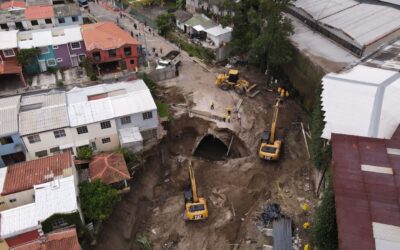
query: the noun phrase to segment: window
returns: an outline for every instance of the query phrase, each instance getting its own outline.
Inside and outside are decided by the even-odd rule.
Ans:
[[[21,30],[25,29],[24,28],[22,22],[15,22],[16,29]]]
[[[55,153],[60,152],[60,148],[58,147],[52,147],[54,148],[50,148],[50,153]]]
[[[58,49],[58,46],[57,45],[53,45],[53,49]]]
[[[47,150],[41,150],[43,151],[39,151],[35,153],[36,157],[40,157],[38,158],[43,157],[48,155]]]
[[[65,18],[58,18],[58,21],[60,24],[65,23]]]
[[[114,49],[110,50],[108,50],[108,53],[110,57],[116,57],[117,55],[116,50]]]
[[[81,47],[80,42],[74,42],[70,43],[72,49],[80,49]]]
[[[79,60],[79,61],[83,61],[86,57],[86,55],[84,54],[80,54],[79,56],[78,54]]]
[[[31,23],[32,26],[37,26],[38,25],[38,21],[36,20],[32,20]]]
[[[57,62],[62,62],[64,60],[61,58],[57,58]]]
[[[83,127],[78,127],[77,129],[77,133],[80,134],[88,133],[88,131],[87,126],[81,126]]]
[[[143,120],[150,119],[152,118],[152,112],[151,111],[149,112],[145,112],[141,115],[143,115]]]
[[[111,124],[110,121],[105,121],[107,122],[102,122],[100,123],[101,127],[101,129],[104,129],[111,128]]]
[[[45,19],[45,23],[48,24],[52,24],[52,20],[50,19]]]
[[[12,49],[7,49],[3,50],[3,53],[4,57],[11,57],[15,56],[14,50]]]
[[[6,136],[8,137],[1,137],[0,140],[1,145],[4,145],[13,143],[13,140],[11,136]]]
[[[135,62],[132,58],[132,60],[130,60],[130,64],[135,64]]]
[[[78,21],[78,17],[76,16],[72,16],[72,22],[77,22]]]
[[[130,124],[131,122],[131,117],[129,116],[124,117],[120,118],[121,123],[122,125],[126,124]]]
[[[48,59],[47,61],[47,65],[51,67],[52,66],[56,66],[57,64],[56,60],[54,59]]]
[[[101,57],[100,52],[93,52],[92,55],[94,60],[97,61],[101,61]]]
[[[51,222],[51,225],[53,229],[57,229],[65,226],[68,225],[68,224],[64,218],[58,218],[56,219]]]
[[[3,29],[9,29],[8,25],[5,23],[1,24],[0,23],[0,28]]]
[[[131,49],[131,47],[126,47],[125,46],[124,51],[125,56],[130,56],[132,54]]]
[[[49,53],[49,49],[46,45],[46,47],[41,47],[39,48],[41,52],[41,54],[45,54]]]
[[[111,141],[112,140],[108,137],[109,138],[103,138],[102,141],[103,144],[110,143]]]
[[[9,202],[12,203],[17,201],[17,199],[15,198],[11,199],[10,198]]]
[[[53,131],[55,138],[65,137],[66,135],[65,131],[66,130],[63,129],[59,130]]]
[[[32,135],[28,136],[28,140],[30,144],[36,143],[41,141],[40,136],[37,134]]]

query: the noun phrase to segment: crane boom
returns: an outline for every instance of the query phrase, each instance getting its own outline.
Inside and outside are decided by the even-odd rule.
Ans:
[[[193,199],[194,204],[195,203],[199,202],[199,201],[197,193],[196,180],[195,182],[194,170],[193,170],[191,161],[189,161],[189,175],[191,183],[191,187]]]
[[[274,106],[274,113],[271,126],[271,134],[269,142],[271,144],[273,144],[275,140],[276,126],[277,121],[278,117],[279,110],[280,98],[277,98],[276,104]]]

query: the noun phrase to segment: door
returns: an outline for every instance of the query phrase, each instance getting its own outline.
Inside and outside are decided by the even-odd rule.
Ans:
[[[72,55],[71,58],[72,67],[75,67],[79,65],[79,63],[78,56],[74,55]]]
[[[40,71],[43,72],[47,71],[47,67],[46,62],[45,60],[40,60],[39,63]]]

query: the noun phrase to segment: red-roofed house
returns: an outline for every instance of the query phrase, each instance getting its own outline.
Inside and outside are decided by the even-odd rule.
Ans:
[[[34,240],[26,243],[10,247],[10,250],[80,250],[81,248],[78,240],[77,233],[75,228],[66,229],[54,231]]]
[[[53,6],[49,5],[45,6],[28,6],[25,10],[25,17],[27,24],[28,29],[46,28],[50,28],[54,26],[53,23],[53,19],[54,15]]]
[[[127,183],[128,180],[131,179],[126,163],[122,154],[114,152],[112,153],[102,153],[95,156],[89,164],[89,176],[91,181],[99,179],[105,183],[112,186],[117,189],[121,190],[126,191],[130,189]]]
[[[88,59],[90,58],[100,74],[111,73],[120,70],[134,70],[139,66],[138,61],[138,49],[139,43],[125,31],[120,28],[115,24],[111,22],[99,22],[101,23],[86,24],[81,26],[83,39],[86,47]]]
[[[23,1],[16,1],[12,0],[10,1],[6,1],[0,4],[0,10],[7,10],[22,9],[26,8],[26,3]]]
[[[377,250],[400,249],[400,134],[400,125],[390,140],[337,134],[332,134],[333,185],[335,195],[336,217],[338,229],[339,249],[350,249]]]
[[[1,194],[1,198],[5,206],[1,206],[2,210],[5,210],[25,205],[34,202],[34,191],[33,186],[51,181],[55,179],[62,178],[75,175],[76,171],[71,153],[67,152],[45,157],[30,161],[18,163],[10,166],[7,169]]]

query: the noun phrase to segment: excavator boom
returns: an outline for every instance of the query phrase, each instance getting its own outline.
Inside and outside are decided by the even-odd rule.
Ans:
[[[197,189],[196,184],[194,173],[191,162],[189,162],[189,174],[191,185],[192,194],[193,198],[193,202],[196,203],[199,201],[197,193]]]
[[[269,141],[270,144],[273,144],[275,140],[276,129],[276,125],[278,117],[280,101],[280,98],[277,98],[276,104],[274,106],[274,113],[272,122],[271,127],[271,135]]]

